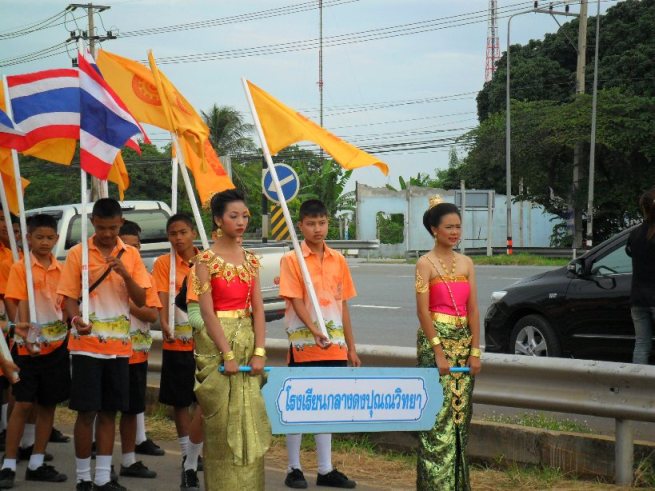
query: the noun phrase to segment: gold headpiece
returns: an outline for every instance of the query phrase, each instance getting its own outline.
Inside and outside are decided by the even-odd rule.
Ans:
[[[429,199],[429,209],[433,208],[435,206],[444,202],[444,201],[440,194],[439,196],[438,194],[433,196]]]

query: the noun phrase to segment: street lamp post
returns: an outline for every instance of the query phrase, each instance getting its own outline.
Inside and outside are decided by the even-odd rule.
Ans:
[[[597,0],[596,33],[595,46],[594,69],[592,96],[591,136],[590,137],[590,156],[588,183],[587,227],[587,247],[591,249],[593,242],[593,214],[594,192],[595,166],[596,127],[597,105],[598,66],[599,48],[600,12],[600,0]]]
[[[567,5],[566,11],[556,11],[551,7],[547,9],[538,8],[538,2],[535,2],[533,9],[513,14],[508,18],[507,37],[507,52],[506,56],[507,60],[506,87],[506,187],[507,219],[507,254],[512,255],[512,230],[511,191],[511,117],[510,80],[510,68],[511,64],[510,55],[510,34],[511,22],[514,17],[530,13],[545,13],[554,17],[555,19],[555,15],[574,16],[578,14],[569,13]]]

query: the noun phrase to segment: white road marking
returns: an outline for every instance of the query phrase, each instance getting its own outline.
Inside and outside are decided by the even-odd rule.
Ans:
[[[290,175],[280,180],[280,187],[282,187],[286,184],[294,180],[295,179],[294,175]],[[268,188],[268,191],[271,192],[275,191],[275,187],[274,182],[271,182],[271,183]]]
[[[370,305],[355,304],[351,306],[354,307],[364,308],[383,309],[387,309],[396,310],[402,308],[400,307],[390,306]]]

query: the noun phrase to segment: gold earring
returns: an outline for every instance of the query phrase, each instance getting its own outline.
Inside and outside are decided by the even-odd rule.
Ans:
[[[216,231],[216,237],[219,238],[223,236],[223,232],[219,225]]]

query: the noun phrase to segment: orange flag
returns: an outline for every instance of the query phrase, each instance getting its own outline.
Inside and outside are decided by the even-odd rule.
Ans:
[[[208,207],[210,201],[214,194],[235,187],[222,165],[209,140],[205,140],[204,145],[204,164],[202,159],[196,152],[194,146],[187,139],[183,138],[179,141],[186,165],[190,170],[193,175],[196,189],[202,206]]]
[[[15,174],[14,172],[13,161],[10,149],[0,148],[0,174],[10,212],[15,215],[19,214],[18,196],[16,192]],[[6,111],[6,107],[3,87],[0,84],[0,110]],[[23,192],[29,184],[29,180],[22,179]]]
[[[120,200],[123,200],[125,196],[125,190],[130,186],[130,179],[121,153],[119,152],[114,161],[107,178],[108,181],[117,185]]]
[[[247,80],[248,87],[271,154],[277,154],[280,150],[300,141],[311,141],[323,148],[339,165],[348,170],[372,165],[378,168],[384,175],[388,175],[388,166],[377,158],[344,141],[270,95],[257,86]]]

